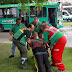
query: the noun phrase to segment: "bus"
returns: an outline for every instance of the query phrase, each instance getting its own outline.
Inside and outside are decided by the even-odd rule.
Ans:
[[[61,5],[60,1],[59,3],[57,2],[45,2],[47,3],[43,3],[43,7],[40,9],[40,7],[35,7],[36,3],[28,3],[24,5],[27,6],[29,10],[28,11],[27,13],[24,9],[24,11],[21,10],[21,4],[12,4],[4,5],[0,5],[0,31],[9,30],[10,30],[10,29],[14,23],[15,24],[16,24],[16,20],[17,18],[21,18],[22,19],[22,23],[23,23],[27,26],[32,20],[33,22],[34,17],[38,17],[41,22],[45,20],[46,21],[52,25],[53,26],[57,28],[59,28],[63,27],[63,22]]]

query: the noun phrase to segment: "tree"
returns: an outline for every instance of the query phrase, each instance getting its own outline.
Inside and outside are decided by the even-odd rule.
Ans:
[[[72,4],[70,3],[66,2],[61,5],[65,6],[70,6]]]
[[[0,5],[8,4],[12,4],[15,3],[13,4],[18,3],[30,3],[35,2],[40,3],[48,1],[49,0],[0,0]]]
[[[28,11],[28,9],[25,5],[25,3],[30,3],[34,2],[37,3],[35,7],[38,7],[36,8],[40,7],[40,10],[43,5],[42,3],[47,1],[49,0],[0,0],[0,5],[9,4],[15,4],[22,3],[22,7],[21,5],[22,8],[20,9],[24,10],[24,7],[26,12]]]

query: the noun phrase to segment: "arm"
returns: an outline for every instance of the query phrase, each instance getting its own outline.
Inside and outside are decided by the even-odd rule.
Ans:
[[[39,35],[40,38],[43,38],[43,33],[42,31]]]
[[[43,32],[44,40],[43,45],[47,45],[49,42],[48,38],[49,34],[49,32]]]
[[[10,36],[14,35],[13,34],[13,30],[14,26],[12,26],[9,32]]]
[[[11,37],[13,32],[11,31],[9,31],[9,32],[9,33]]]
[[[30,50],[30,46],[27,42],[27,49]]]
[[[32,48],[32,43],[30,38],[28,38],[27,41],[27,48],[29,51],[31,46]]]
[[[9,41],[12,41],[13,37],[13,32],[11,31],[9,31],[10,37],[9,36]]]
[[[26,32],[27,36],[26,35],[27,39],[27,48],[29,51],[31,46],[31,42],[30,35],[31,37],[31,32],[27,30],[27,34]]]

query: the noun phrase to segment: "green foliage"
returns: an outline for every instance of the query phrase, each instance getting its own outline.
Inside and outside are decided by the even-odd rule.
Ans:
[[[63,25],[66,26],[72,26],[72,22],[63,22]]]
[[[6,4],[11,4],[22,3],[21,9],[23,10],[21,11],[25,10],[27,12],[29,10],[28,7],[25,6],[25,3],[31,3],[33,2],[38,3],[34,6],[37,7],[37,10],[39,6],[41,10],[41,7],[43,7],[43,4],[42,3],[47,1],[49,0],[0,0],[0,3],[1,5]]]
[[[26,3],[22,4],[21,8],[23,12],[25,9],[26,13],[27,13],[29,9],[26,5],[25,7],[25,4]]]
[[[72,4],[70,3],[66,2],[61,5],[65,6],[70,6]]]
[[[34,6],[37,7],[37,11],[39,6],[40,7],[40,11],[43,6],[43,4],[42,3],[38,3]]]
[[[2,5],[6,4],[10,4],[15,3],[13,4],[18,3],[30,3],[35,2],[40,3],[48,1],[49,0],[0,0],[0,6],[2,3]]]

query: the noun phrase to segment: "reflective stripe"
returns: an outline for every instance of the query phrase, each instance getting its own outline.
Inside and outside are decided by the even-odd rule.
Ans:
[[[44,29],[47,30],[48,30],[54,33],[56,32],[50,29],[52,28],[49,29]]]
[[[50,40],[56,35],[58,31],[57,31],[48,39]]]
[[[47,52],[39,52],[35,53],[35,55],[38,55],[47,54]]]
[[[51,30],[52,26],[50,29],[46,29],[44,30],[48,30],[54,33],[49,39],[50,40],[56,35],[59,30],[55,31]]]
[[[23,34],[23,30],[20,29],[20,30]]]
[[[55,63],[55,65],[59,65],[63,63],[61,63]]]
[[[59,51],[59,49],[54,49],[54,51]]]
[[[24,63],[27,59],[28,58],[23,58],[22,56],[21,60],[22,58],[22,64],[24,64]]]

